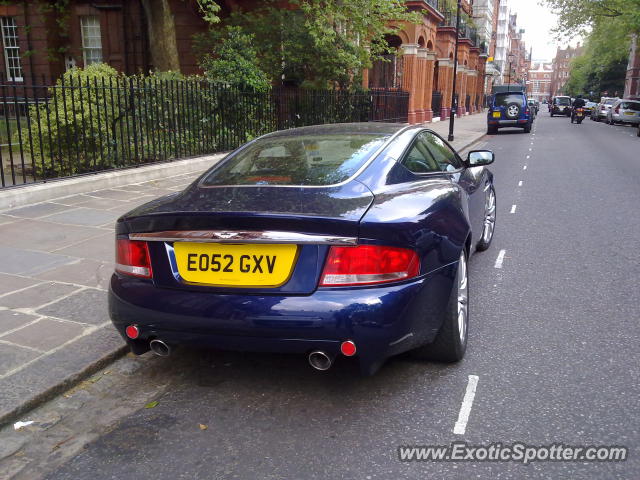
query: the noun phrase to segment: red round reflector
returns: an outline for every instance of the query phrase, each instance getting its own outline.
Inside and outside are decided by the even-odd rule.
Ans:
[[[126,327],[125,332],[127,336],[131,339],[137,339],[139,336],[140,332],[137,326],[133,325],[130,325]]]
[[[341,353],[344,355],[349,357],[355,355],[356,351],[356,346],[354,342],[350,340],[348,340],[341,343]]]

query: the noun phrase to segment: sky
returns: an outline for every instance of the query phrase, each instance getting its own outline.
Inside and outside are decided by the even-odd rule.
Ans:
[[[546,60],[551,61],[555,56],[556,50],[558,43],[552,36],[551,31],[556,24],[556,17],[547,6],[541,6],[539,0],[507,0],[511,13],[517,13],[517,24],[519,28],[524,28],[525,32],[524,37],[527,50],[533,48],[533,59],[538,60]],[[574,40],[570,42],[574,47],[578,40]],[[564,48],[566,43],[559,44]]]

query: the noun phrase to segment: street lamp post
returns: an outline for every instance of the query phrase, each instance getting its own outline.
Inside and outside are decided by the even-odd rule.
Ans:
[[[456,86],[457,68],[458,50],[459,38],[460,18],[461,0],[457,0],[456,24],[455,35],[456,39],[454,51],[454,59],[453,80],[451,102],[452,107],[450,117],[449,128],[448,141],[454,141],[454,121],[458,106],[456,100]]]
[[[508,84],[509,86],[511,82],[512,63],[515,57],[515,55],[511,53],[508,55],[509,63]]]

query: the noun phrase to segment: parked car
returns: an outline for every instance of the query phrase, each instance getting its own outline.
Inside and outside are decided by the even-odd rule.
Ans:
[[[302,353],[316,370],[328,370],[336,356],[355,357],[363,373],[371,374],[390,356],[409,351],[422,358],[451,362],[462,359],[468,340],[468,258],[473,253],[490,247],[496,219],[496,198],[492,173],[485,167],[495,160],[491,151],[471,151],[464,161],[440,136],[423,127],[373,122],[305,127],[271,133],[247,143],[224,158],[183,191],[158,198],[122,216],[116,223],[116,268],[109,285],[109,312],[114,325],[136,355],[150,350],[166,357],[175,345],[188,344],[231,350]]]
[[[583,106],[585,113],[585,115],[591,116],[591,115],[593,108],[597,106],[598,105],[594,102],[590,101],[586,101],[584,108]]]
[[[615,102],[607,112],[606,123],[612,125],[619,123],[629,123],[636,124],[640,123],[640,100],[620,99]]]
[[[525,133],[530,133],[534,115],[529,107],[525,93],[521,92],[500,92],[492,96],[490,107],[487,114],[487,134],[496,134],[499,128],[512,127],[523,128]]]
[[[556,96],[555,98],[554,96],[550,105],[550,114],[552,118],[554,115],[558,115],[571,116],[571,107],[572,103],[571,101],[571,97],[567,96]]]
[[[611,107],[618,99],[614,97],[602,97],[600,103],[596,106],[596,111],[593,115],[595,121],[599,121],[607,118],[608,111]]]

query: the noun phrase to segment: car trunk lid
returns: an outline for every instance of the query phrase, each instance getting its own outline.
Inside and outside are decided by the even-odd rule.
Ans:
[[[120,218],[117,225],[117,233],[131,238],[149,241],[155,283],[159,286],[197,290],[205,292],[291,293],[299,294],[310,293],[315,289],[329,245],[333,243],[357,242],[359,221],[372,203],[374,198],[370,190],[356,180],[343,185],[323,187],[226,187],[204,188],[193,186],[180,193],[167,196],[141,206]],[[281,254],[292,268],[270,284],[268,269],[278,256],[264,244],[296,245],[295,252],[283,247],[288,253]],[[256,262],[260,263],[258,274],[265,273],[264,278],[253,275],[246,285],[238,278],[240,268],[254,270]],[[238,275],[219,284],[222,273],[208,274],[211,269],[223,270],[226,265]],[[216,280],[210,282],[193,280],[202,277],[202,271]],[[201,271],[187,275],[187,265]],[[233,264],[227,265],[223,260],[225,254],[229,260]]]

